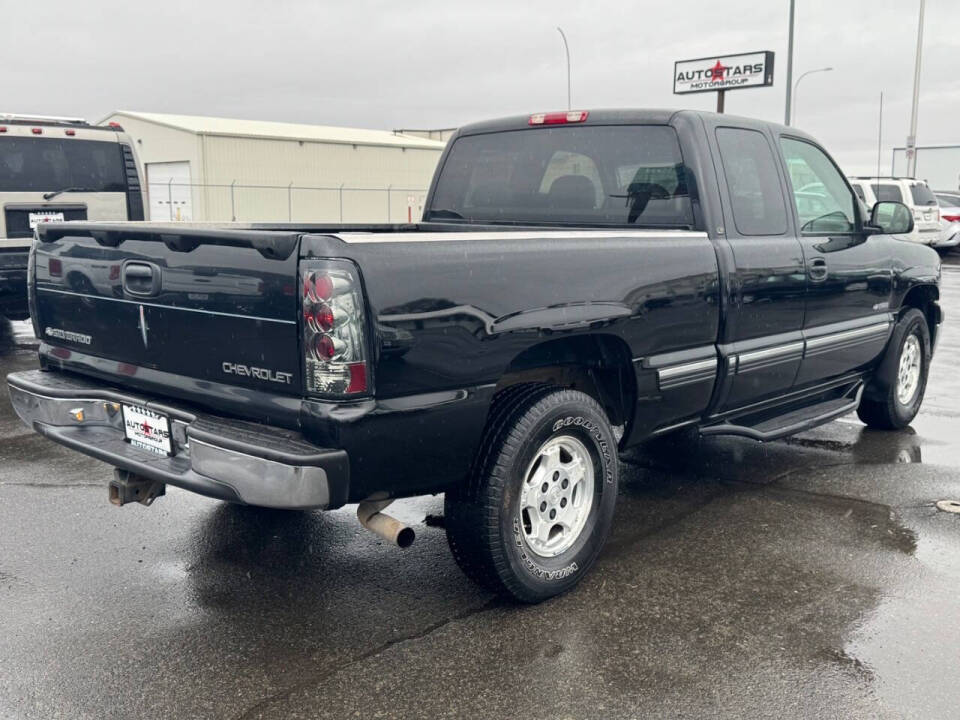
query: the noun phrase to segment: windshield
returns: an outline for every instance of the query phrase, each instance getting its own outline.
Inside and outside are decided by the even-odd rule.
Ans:
[[[0,191],[13,192],[41,191],[45,192],[73,188],[78,188],[89,191],[126,192],[126,183],[122,153],[117,142],[108,141],[15,137],[0,137]]]
[[[687,176],[675,131],[668,126],[562,126],[461,137],[454,142],[439,177],[435,196],[425,219],[481,222],[554,223],[672,227],[692,227],[693,221]]]
[[[924,206],[938,206],[937,201],[933,193],[927,185],[923,183],[910,184],[911,194],[915,205]]]
[[[955,207],[960,206],[960,195],[944,194],[937,194],[936,196],[940,205],[944,207]]]

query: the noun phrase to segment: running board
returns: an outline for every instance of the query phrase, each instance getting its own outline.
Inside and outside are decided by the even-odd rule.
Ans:
[[[850,391],[855,391],[852,399],[847,392],[843,397],[832,399],[794,410],[783,415],[767,419],[752,425],[744,424],[726,423],[701,427],[700,432],[701,436],[734,435],[746,437],[763,442],[775,440],[824,424],[856,410],[859,405],[864,386],[860,383]]]

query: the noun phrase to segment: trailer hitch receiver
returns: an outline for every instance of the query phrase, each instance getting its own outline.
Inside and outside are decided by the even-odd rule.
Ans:
[[[114,479],[109,482],[109,502],[117,506],[122,506],[129,503],[137,502],[146,506],[150,506],[156,498],[165,494],[165,483],[148,479],[118,468],[114,470]]]

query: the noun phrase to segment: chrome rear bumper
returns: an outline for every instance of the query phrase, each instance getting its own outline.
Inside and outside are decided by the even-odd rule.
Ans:
[[[13,406],[20,418],[35,431],[56,442],[130,472],[211,497],[253,505],[278,508],[333,508],[345,503],[349,482],[349,463],[345,450],[317,448],[295,433],[263,425],[201,415],[60,372],[34,370],[6,376]],[[169,418],[173,454],[165,457],[133,446],[124,439],[122,404],[145,407]]]

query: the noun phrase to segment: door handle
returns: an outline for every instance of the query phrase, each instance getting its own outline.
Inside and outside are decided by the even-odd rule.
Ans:
[[[827,262],[822,258],[815,258],[809,262],[808,274],[811,281],[820,282],[826,279],[828,274]]]

